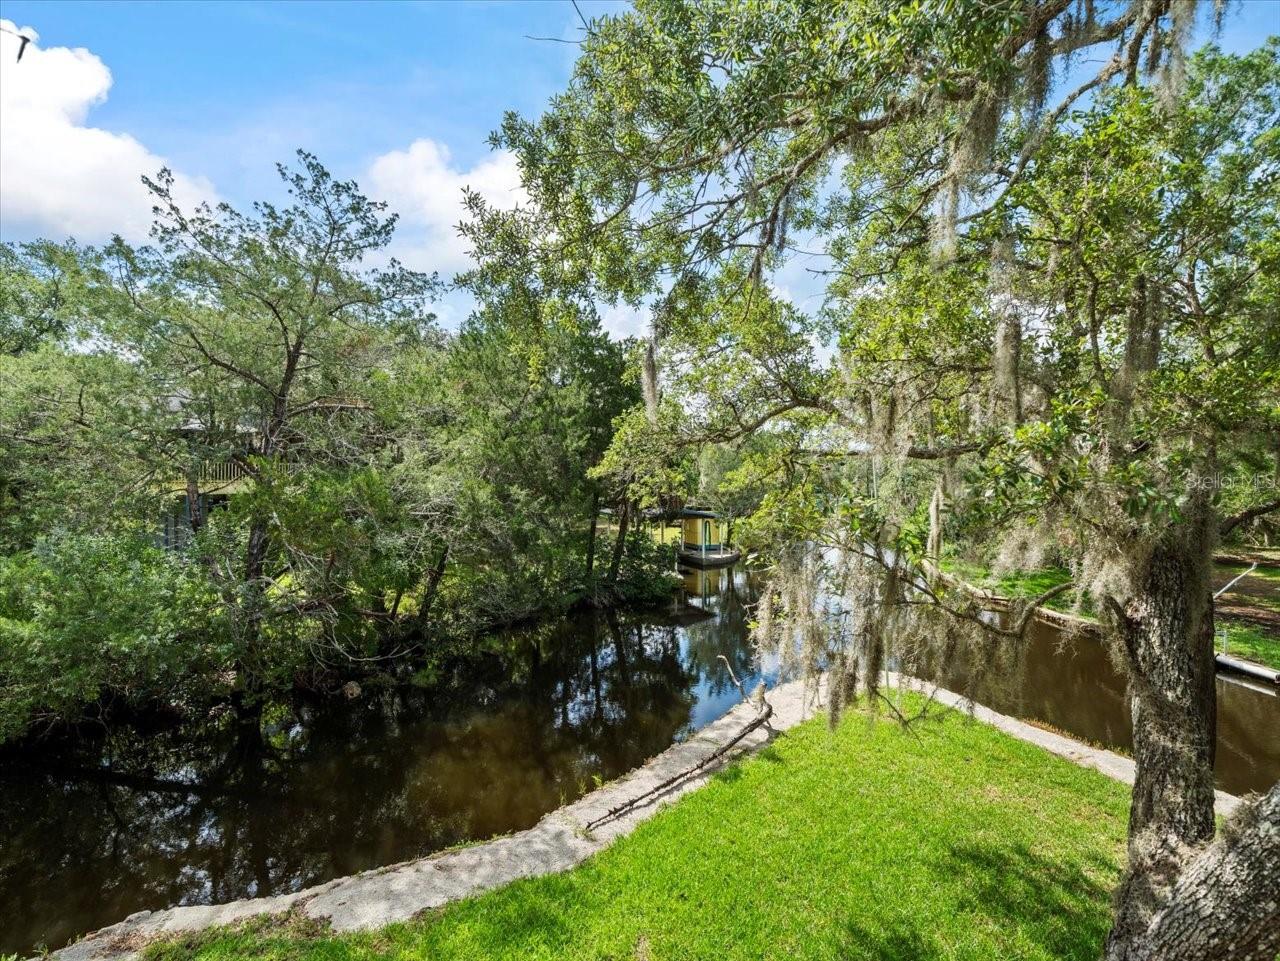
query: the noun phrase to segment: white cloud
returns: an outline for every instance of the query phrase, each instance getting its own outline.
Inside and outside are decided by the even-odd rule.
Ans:
[[[370,194],[389,203],[391,210],[401,215],[395,254],[408,265],[418,269],[438,272],[445,278],[471,265],[467,242],[457,234],[457,225],[464,219],[463,188],[470,187],[498,208],[509,209],[526,201],[515,156],[507,151],[496,153],[467,170],[457,169],[447,145],[423,137],[412,142],[406,149],[388,152],[374,159],[364,180]]]
[[[623,339],[629,337],[642,337],[648,335],[648,312],[624,303],[608,305],[601,311],[600,318],[602,328],[615,339]]]
[[[10,30],[35,38],[36,31],[1,19],[6,32],[0,32],[0,231],[7,237],[45,235],[57,239],[72,236],[84,241],[101,241],[116,232],[135,242],[145,239],[151,222],[151,200],[139,177],[157,172],[166,162],[131,136],[85,125],[90,109],[106,100],[113,81],[109,68],[94,54],[83,48],[27,46],[21,61],[16,60],[20,40]],[[213,186],[207,179],[175,173],[175,196],[184,206],[216,198]]]

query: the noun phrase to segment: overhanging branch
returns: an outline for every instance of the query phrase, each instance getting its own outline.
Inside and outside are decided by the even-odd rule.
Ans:
[[[1280,498],[1244,510],[1224,519],[1219,528],[1219,535],[1224,537],[1239,526],[1258,517],[1280,510]]]

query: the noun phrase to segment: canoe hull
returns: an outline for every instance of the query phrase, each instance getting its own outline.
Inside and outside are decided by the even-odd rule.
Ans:
[[[679,554],[679,562],[687,566],[704,568],[729,566],[740,559],[741,553],[735,550],[721,550],[707,551],[680,549]]]

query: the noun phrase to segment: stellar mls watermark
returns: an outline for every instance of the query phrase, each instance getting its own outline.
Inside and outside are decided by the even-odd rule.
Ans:
[[[1280,477],[1273,473],[1259,473],[1232,473],[1188,474],[1186,478],[1187,486],[1192,489],[1227,491],[1234,490],[1240,491],[1249,490],[1273,490],[1280,489]]]

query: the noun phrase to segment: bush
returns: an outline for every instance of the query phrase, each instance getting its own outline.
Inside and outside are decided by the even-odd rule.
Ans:
[[[44,538],[33,549],[0,559],[0,741],[15,737],[42,717],[76,718],[106,693],[132,703],[163,694],[170,701],[196,696],[195,677],[206,678],[232,654],[216,593],[204,570],[180,553],[163,550],[142,530],[110,533],[62,533]]]

